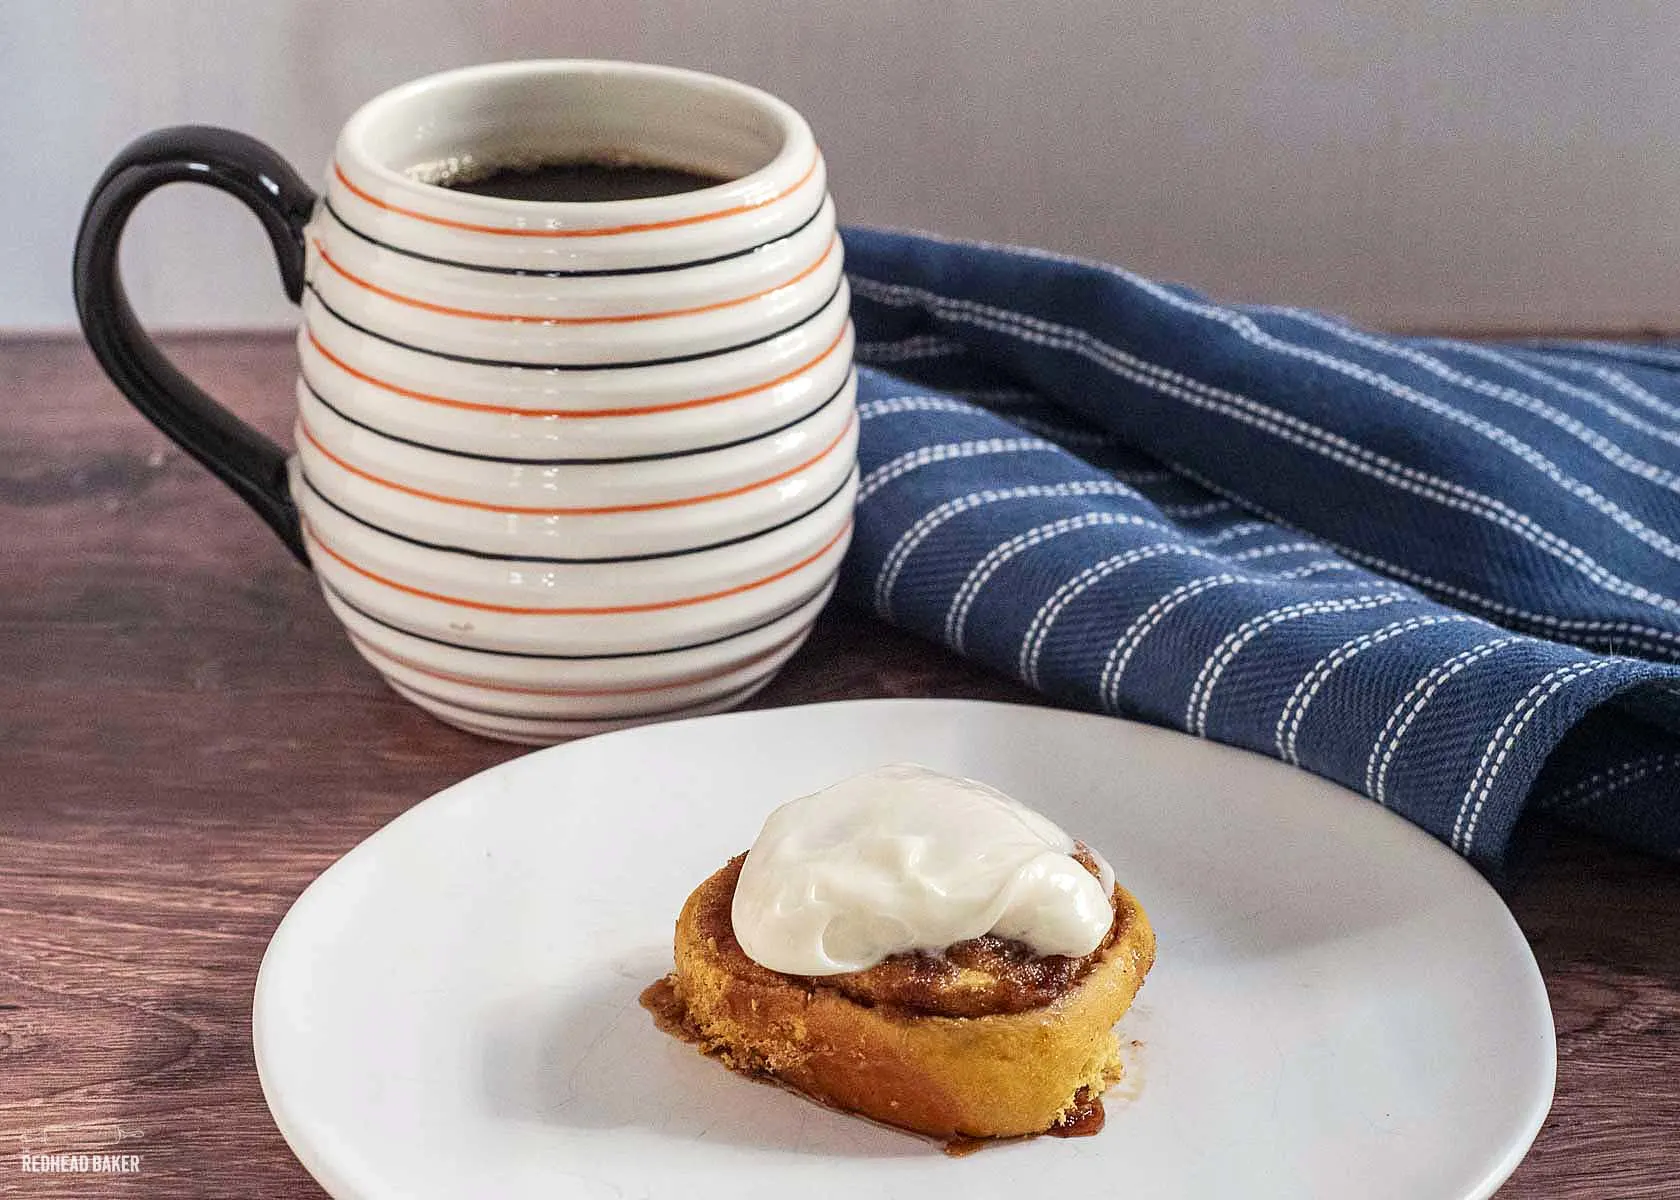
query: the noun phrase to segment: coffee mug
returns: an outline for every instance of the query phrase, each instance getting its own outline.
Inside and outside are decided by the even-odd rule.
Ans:
[[[234,490],[316,574],[326,600],[359,651],[397,691],[451,724],[493,737],[539,743],[646,720],[726,709],[764,685],[806,638],[848,544],[857,483],[854,349],[840,246],[822,159],[806,122],[785,103],[741,83],[674,68],[613,62],[541,61],[476,66],[415,81],[370,101],[343,127],[319,198],[265,145],[231,131],[187,126],[146,135],[121,152],[96,185],[78,233],[74,278],[78,314],[96,357],[130,402]],[[130,212],[153,189],[179,180],[204,182],[240,198],[265,225],[288,297],[302,306],[293,455],[221,407],[170,364],[138,326],[118,274],[118,243]],[[611,200],[512,199],[471,183],[505,168],[540,192],[545,170],[610,176],[619,163],[704,175],[692,189]]]

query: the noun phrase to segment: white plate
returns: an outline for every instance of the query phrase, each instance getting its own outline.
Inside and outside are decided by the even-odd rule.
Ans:
[[[1522,934],[1494,892],[1464,862],[1399,818],[1324,781],[1262,758],[1146,726],[1053,710],[955,701],[870,701],[728,715],[623,731],[535,753],[453,786],[366,840],[307,889],[277,931],[258,976],[253,1019],[257,1066],[275,1121],[307,1169],[339,1200],[819,1197],[1013,1199],[1030,1196],[1451,1198],[1488,1196],[1519,1162],[1550,1106],[1556,1050],[1546,992]],[[882,762],[907,759],[990,782],[1036,807],[1106,853],[1159,931],[1159,961],[1120,1031],[1130,1042],[1127,1079],[1110,1092],[1108,1129],[1092,1139],[1018,1141],[952,1160],[926,1141],[858,1121],[733,1075],[658,1031],[636,1001],[642,986],[669,969],[672,921],[691,887],[750,842],[773,805]]]

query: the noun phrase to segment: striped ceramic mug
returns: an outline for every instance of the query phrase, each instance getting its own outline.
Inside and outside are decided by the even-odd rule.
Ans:
[[[142,413],[239,493],[316,573],[329,604],[360,651],[398,691],[452,724],[493,736],[539,742],[650,719],[727,708],[761,687],[799,645],[828,595],[850,535],[857,432],[846,285],[822,160],[805,121],[783,102],[738,83],[677,69],[610,62],[550,61],[479,66],[415,81],[371,101],[347,122],[319,198],[271,150],[237,133],[197,127],[162,130],[127,147],[100,179],[81,224],[74,278],[81,324],[106,371]],[[176,372],[137,326],[117,273],[117,246],[128,215],[146,192],[182,179],[203,181],[241,198],[266,225],[288,294],[303,307],[294,456],[245,425]],[[502,199],[426,182],[492,164],[610,159],[686,169],[728,181],[673,194],[597,202]]]

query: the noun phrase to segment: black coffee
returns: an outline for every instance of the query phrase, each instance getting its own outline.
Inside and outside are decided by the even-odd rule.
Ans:
[[[479,196],[538,202],[601,202],[666,196],[693,191],[728,182],[725,177],[673,167],[603,161],[564,161],[529,166],[497,167],[486,173],[445,182],[442,186]]]

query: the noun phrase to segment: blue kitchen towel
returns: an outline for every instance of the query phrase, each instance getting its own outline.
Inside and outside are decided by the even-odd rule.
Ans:
[[[856,229],[845,234],[860,364],[861,487],[843,586],[852,602],[1078,708],[1136,717],[1261,752],[1334,779],[1409,818],[1487,870],[1500,866],[1520,817],[1532,809],[1665,855],[1680,855],[1680,348],[1592,343],[1483,343],[1377,335],[1301,309],[1221,305],[1115,268],[1039,252]]]

